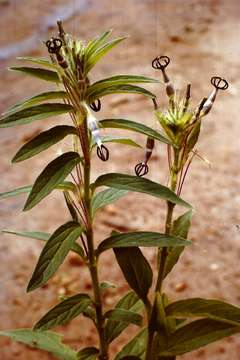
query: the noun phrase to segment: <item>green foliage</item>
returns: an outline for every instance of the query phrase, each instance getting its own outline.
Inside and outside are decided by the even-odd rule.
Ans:
[[[27,288],[28,292],[33,290],[45,284],[55,273],[64,260],[70,250],[75,242],[79,237],[83,230],[78,223],[74,222],[67,222],[67,223],[59,227],[51,236],[44,247],[40,255],[39,259],[32,276]]]
[[[96,360],[98,356],[99,352],[99,350],[94,347],[88,347],[81,350],[77,353],[77,360]]]
[[[143,359],[143,356],[146,350],[147,338],[147,329],[143,329],[128,343],[127,343],[117,355],[114,359],[115,360],[122,360],[125,356],[125,360],[127,356],[134,356]]]
[[[0,336],[4,336],[9,337],[13,340],[27,345],[35,348],[47,351],[51,353],[59,359],[64,360],[77,360],[77,354],[74,350],[62,343],[61,339],[61,335],[53,332],[45,331],[36,331],[29,329],[18,329],[12,330],[0,331]]]
[[[112,202],[116,201],[127,194],[129,192],[125,190],[119,190],[113,189],[109,188],[111,189],[104,190],[94,195],[92,203],[92,209],[93,213],[105,206],[112,203]]]
[[[11,67],[10,70],[16,71],[28,75],[44,80],[57,83],[59,82],[59,77],[56,71],[49,70],[41,68],[25,67]]]
[[[13,113],[7,114],[0,119],[0,128],[13,127],[11,126],[22,125],[27,124],[37,120],[40,120],[54,116],[62,114],[67,113],[73,110],[72,106],[67,104],[57,103],[47,103],[45,104],[37,105],[14,111]]]
[[[172,191],[167,187],[151,181],[147,179],[134,176],[116,173],[110,173],[105,175],[98,177],[94,184],[94,188],[101,186],[106,186],[114,188],[136,192],[145,193],[157,198],[160,198],[185,207],[192,208],[189,204],[180,198]]]
[[[165,137],[163,135],[147,126],[130,120],[115,118],[117,119],[104,119],[99,121],[100,126],[104,128],[118,128],[126,130],[132,131],[143,134],[159,141],[165,143],[170,144],[170,141]]]
[[[75,127],[66,125],[59,125],[55,127],[41,133],[22,146],[13,158],[12,162],[19,162],[27,159],[45,150],[62,140],[65,136],[70,135],[76,134],[76,130]]]
[[[84,312],[92,302],[90,298],[87,294],[79,294],[68,298],[63,301],[57,305],[49,311],[34,325],[34,330],[48,330],[54,327],[67,324],[70,321],[75,318],[80,314]]]
[[[142,300],[146,302],[147,295],[150,288],[152,284],[152,278],[153,276],[151,267],[139,248],[135,247],[131,248],[124,247],[122,248],[114,248],[114,252],[118,263],[123,273],[126,280],[131,287]]]
[[[130,291],[120,299],[118,303],[116,305],[114,310],[124,310],[132,313],[136,313],[140,310],[141,310],[143,306],[142,302],[134,292]],[[106,322],[105,331],[105,338],[108,344],[109,343],[110,343],[122,333],[128,326],[128,322],[124,321],[120,321],[120,319],[110,319]]]
[[[35,181],[24,207],[24,211],[30,210],[32,208],[48,195],[55,189],[57,185],[61,183],[72,170],[81,160],[80,156],[75,152],[68,152],[61,155],[48,164],[45,168],[40,174]]]
[[[114,249],[126,247],[161,247],[170,246],[177,247],[186,246],[191,244],[191,242],[183,239],[184,238],[176,237],[171,235],[163,234],[155,232],[144,232],[138,231],[140,232],[134,232],[113,234],[112,236],[106,239],[101,243],[99,245],[96,252],[99,254],[107,250],[112,248]]]
[[[201,319],[181,327],[173,333],[169,339],[168,343],[166,348],[162,349],[161,355],[167,356],[172,355],[180,355],[185,353],[190,352],[199,348],[228,336],[232,335],[240,331],[240,327],[235,326],[210,319]]]

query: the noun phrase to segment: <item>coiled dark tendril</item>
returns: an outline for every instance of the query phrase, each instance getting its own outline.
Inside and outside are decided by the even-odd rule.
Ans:
[[[60,50],[62,46],[62,40],[58,38],[52,38],[46,42],[46,45],[48,49],[48,52],[52,54],[56,54],[59,53]]]
[[[225,90],[229,87],[229,85],[227,81],[223,78],[215,76],[211,78],[211,83],[216,89]]]
[[[152,66],[154,69],[158,69],[162,70],[166,68],[170,62],[170,58],[167,56],[159,56],[155,58],[152,62]]]
[[[103,161],[107,161],[109,158],[109,152],[107,148],[103,145],[99,146],[97,146],[97,154],[99,158]]]
[[[96,112],[100,111],[101,109],[101,103],[100,99],[97,99],[96,102],[94,102],[89,105],[92,110]]]
[[[149,170],[149,168],[147,164],[143,162],[139,163],[135,166],[135,174],[140,177],[141,177],[147,174]]]

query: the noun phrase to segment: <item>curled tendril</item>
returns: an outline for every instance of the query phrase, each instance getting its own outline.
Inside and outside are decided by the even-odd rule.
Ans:
[[[139,163],[135,166],[135,174],[140,177],[141,177],[147,174],[149,170],[149,168],[147,164],[143,162]]]
[[[215,76],[211,78],[211,83],[217,90],[221,89],[219,90],[226,90],[229,86],[228,82],[223,78]]]
[[[109,152],[107,148],[103,145],[102,144],[99,146],[97,146],[97,156],[103,161],[107,161],[109,158]]]
[[[162,70],[166,68],[170,62],[170,58],[167,56],[159,56],[155,58],[152,62],[152,66],[154,69],[158,69]]]
[[[62,46],[62,40],[58,38],[52,38],[46,42],[46,45],[48,49],[48,52],[52,54],[56,54],[59,53],[60,50]]]
[[[92,110],[96,112],[100,111],[101,109],[101,103],[100,99],[97,99],[96,102],[94,102],[89,105]]]

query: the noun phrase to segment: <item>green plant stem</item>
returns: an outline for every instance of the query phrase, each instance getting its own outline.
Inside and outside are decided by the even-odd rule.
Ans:
[[[92,281],[94,297],[94,301],[96,313],[96,327],[98,332],[100,345],[100,349],[99,360],[108,360],[108,348],[107,344],[105,340],[104,331],[104,321],[100,289],[98,276],[97,261],[95,254],[94,246],[93,229],[92,222],[91,199],[92,197],[90,187],[90,171],[91,167],[89,145],[89,139],[85,150],[84,179],[84,197],[85,205],[87,212],[87,225],[88,227],[86,232],[88,248],[89,266]],[[88,139],[88,132],[86,127],[85,132],[85,139]]]
[[[158,257],[159,261],[158,276],[156,286],[155,293],[160,292],[161,294],[163,279],[164,281],[164,270],[166,261],[168,254],[168,247],[163,248],[158,250]],[[178,149],[174,149],[174,161],[171,167],[170,172],[170,189],[175,192],[177,186],[179,169],[179,153]],[[167,202],[167,212],[165,224],[165,234],[170,234],[172,225],[173,213],[175,205],[171,202]],[[152,349],[154,337],[154,331],[148,326],[148,340],[146,354],[146,360],[152,360]]]

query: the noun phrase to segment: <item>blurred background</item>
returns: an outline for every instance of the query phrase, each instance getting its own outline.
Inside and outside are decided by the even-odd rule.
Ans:
[[[222,299],[240,305],[240,229],[239,156],[240,150],[239,133],[239,70],[240,48],[239,42],[240,22],[240,2],[236,0],[122,0],[40,0],[0,0],[0,113],[18,101],[48,89],[50,84],[7,71],[8,66],[23,64],[14,58],[18,56],[47,56],[46,47],[41,43],[57,32],[55,22],[61,17],[66,31],[87,41],[104,30],[112,28],[114,36],[128,35],[127,39],[99,63],[93,71],[92,81],[118,73],[135,73],[154,77],[161,75],[152,69],[151,62],[156,55],[168,55],[171,59],[168,72],[177,87],[184,92],[187,82],[192,83],[192,100],[195,105],[211,91],[210,78],[214,75],[224,76],[231,84],[227,92],[220,92],[212,112],[205,118],[199,143],[197,149],[210,163],[195,159],[185,184],[182,197],[195,206],[196,211],[190,236],[194,243],[185,253],[167,281],[167,289],[171,299],[200,296]],[[61,269],[51,280],[48,285],[27,295],[25,289],[42,246],[40,242],[1,234],[0,247],[0,329],[30,327],[52,306],[58,302],[61,295],[70,295],[82,291],[92,291],[88,271],[74,255],[69,255]],[[11,159],[21,145],[41,131],[54,125],[54,118],[25,126],[0,130],[1,174],[0,192],[31,184],[44,166],[55,157],[60,146],[64,149],[70,145],[64,142],[21,164],[11,165]],[[122,231],[146,230],[163,231],[165,204],[160,201],[143,195],[129,194],[128,196],[100,212],[95,223],[97,242],[107,236],[113,228]],[[0,203],[0,228],[22,231],[41,231],[52,232],[68,218],[61,194],[55,192],[29,213],[21,213],[25,196],[8,199]],[[153,117],[151,102],[139,96],[116,95],[103,99],[103,111],[97,117],[120,117],[134,120],[156,127]],[[115,171],[132,174],[135,164],[143,159],[143,150],[112,144],[110,148],[110,159],[106,164],[94,158],[93,179],[104,172]],[[234,336],[178,359],[240,360],[240,336]],[[111,307],[128,288],[115,262],[113,255],[110,251],[103,255],[100,264],[100,277],[117,285],[117,289],[110,289],[103,294],[106,308]],[[70,324],[57,330],[64,334],[65,342],[77,349],[94,344],[97,335],[89,321],[79,317]],[[0,340],[0,360],[40,360],[54,359],[49,354],[20,345],[4,338]],[[167,183],[166,150],[164,146],[156,145],[150,164],[148,178],[159,181],[163,184]],[[114,354],[136,330],[133,326],[113,343],[111,350]],[[167,103],[163,85],[147,87],[157,94],[159,103],[164,107]],[[142,136],[129,133],[133,139],[144,145],[146,139]],[[156,259],[154,251],[150,250],[146,254],[154,265]]]

